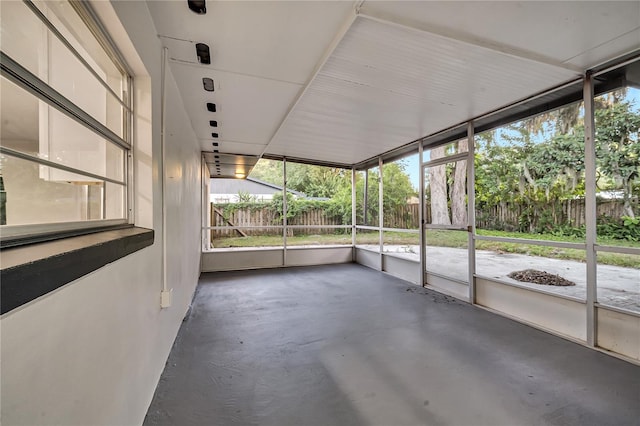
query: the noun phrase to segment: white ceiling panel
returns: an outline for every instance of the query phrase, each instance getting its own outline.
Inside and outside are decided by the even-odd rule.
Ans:
[[[640,27],[640,2],[636,1],[408,1],[366,1],[360,12],[436,33],[498,48],[505,47],[571,64],[585,68],[589,68],[615,57],[609,49],[599,49],[599,54],[580,61],[581,54],[600,47],[605,42],[620,38]],[[622,50],[638,49],[638,39],[626,39]]]
[[[188,65],[172,62],[171,68],[183,97],[186,109],[198,138],[204,141],[203,149],[210,149],[212,145],[208,141],[216,141],[211,136],[212,131],[219,134],[220,150],[228,152],[223,140],[235,141],[241,143],[266,145],[270,139],[301,89],[301,85],[237,74],[215,71],[201,65]],[[215,91],[209,93],[203,89],[202,77],[208,77],[214,79]],[[216,103],[216,112],[209,112],[206,107],[207,102]],[[218,128],[209,127],[209,120],[217,120]],[[243,154],[248,152],[240,151],[233,153]]]
[[[640,27],[619,37],[594,48],[586,51],[571,59],[570,62],[579,65],[585,69],[589,68],[604,62],[608,59],[619,57],[629,53],[631,50],[640,48]],[[640,1],[635,3],[640,5]],[[638,19],[640,22],[640,15]]]
[[[162,43],[169,48],[172,70],[195,131],[205,152],[214,149],[210,144],[216,140],[220,152],[251,155],[265,154],[352,165],[446,128],[506,106],[581,76],[587,70],[640,48],[640,1],[585,1],[364,1],[207,1],[207,13],[199,16],[188,9],[186,0],[147,1]],[[198,64],[195,52],[196,42],[206,43],[211,49],[211,65]],[[212,93],[202,90],[202,77],[213,77],[217,89]],[[205,102],[215,102],[218,112],[207,112]],[[209,127],[209,119],[218,121],[218,128]],[[218,140],[211,137],[212,131],[219,134]]]
[[[295,107],[266,151],[270,154],[349,164],[357,163],[426,135],[495,109],[579,76],[576,72],[499,52],[425,32],[358,17]]]
[[[207,14],[198,16],[187,7],[187,0],[173,1],[149,1],[148,6],[160,35],[209,44],[211,52],[211,68],[295,83],[305,84],[315,69],[323,54],[353,9],[353,3],[349,1],[328,2],[318,1],[206,1]],[[195,47],[191,46],[191,60],[195,61]],[[165,37],[164,42],[168,43],[172,40]]]
[[[354,2],[270,2],[206,1],[207,14],[199,15],[189,9],[186,0],[147,2],[160,39],[169,52],[170,65],[193,128],[205,153],[217,152],[260,156],[297,98],[311,78],[336,36],[353,15]],[[196,42],[209,45],[211,64],[199,64],[195,48]],[[222,164],[224,174],[233,176],[233,165],[240,167],[242,157],[236,155],[232,165]],[[213,78],[216,91],[208,92],[203,89],[202,77]],[[215,112],[208,111],[206,105],[209,101],[217,106]],[[210,120],[217,121],[217,128],[209,125]],[[211,133],[218,133],[215,139]]]

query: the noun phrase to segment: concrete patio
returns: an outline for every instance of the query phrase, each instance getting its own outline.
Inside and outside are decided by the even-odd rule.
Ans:
[[[476,269],[478,274],[488,278],[499,279],[513,284],[551,293],[575,298],[581,300],[586,300],[586,264],[575,261],[507,253],[502,254],[484,250],[476,250]],[[598,303],[640,312],[640,270],[636,269],[607,265],[598,265],[597,271],[598,279]],[[432,272],[468,282],[467,261],[467,250],[442,247],[427,247],[427,268]],[[559,275],[564,278],[575,282],[576,286],[560,287],[521,282],[507,277],[509,273],[524,269],[536,269]],[[419,262],[419,246],[398,246],[384,245],[385,253],[390,254],[414,261]],[[375,245],[358,246],[377,252],[379,246]]]

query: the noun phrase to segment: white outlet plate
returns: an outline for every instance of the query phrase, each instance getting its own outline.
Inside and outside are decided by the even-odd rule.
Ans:
[[[173,290],[171,287],[171,289],[164,291],[161,292],[161,308],[167,308],[171,307],[172,303],[172,296]]]

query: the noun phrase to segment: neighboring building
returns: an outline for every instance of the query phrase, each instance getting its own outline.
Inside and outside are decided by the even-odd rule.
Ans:
[[[240,201],[240,194],[251,194],[251,201],[262,202],[268,202],[272,200],[274,194],[283,192],[283,187],[256,179],[252,178],[244,179],[212,179],[210,186],[210,202],[215,203],[232,203]],[[291,194],[296,198],[308,199],[307,194],[287,188],[287,192]]]

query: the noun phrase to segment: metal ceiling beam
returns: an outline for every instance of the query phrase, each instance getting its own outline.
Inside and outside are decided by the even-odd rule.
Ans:
[[[287,156],[264,154],[261,158],[272,160],[281,161],[285,159],[289,162],[298,163],[317,166],[330,167],[336,168],[351,169],[353,165],[351,164],[330,162],[300,158]]]

